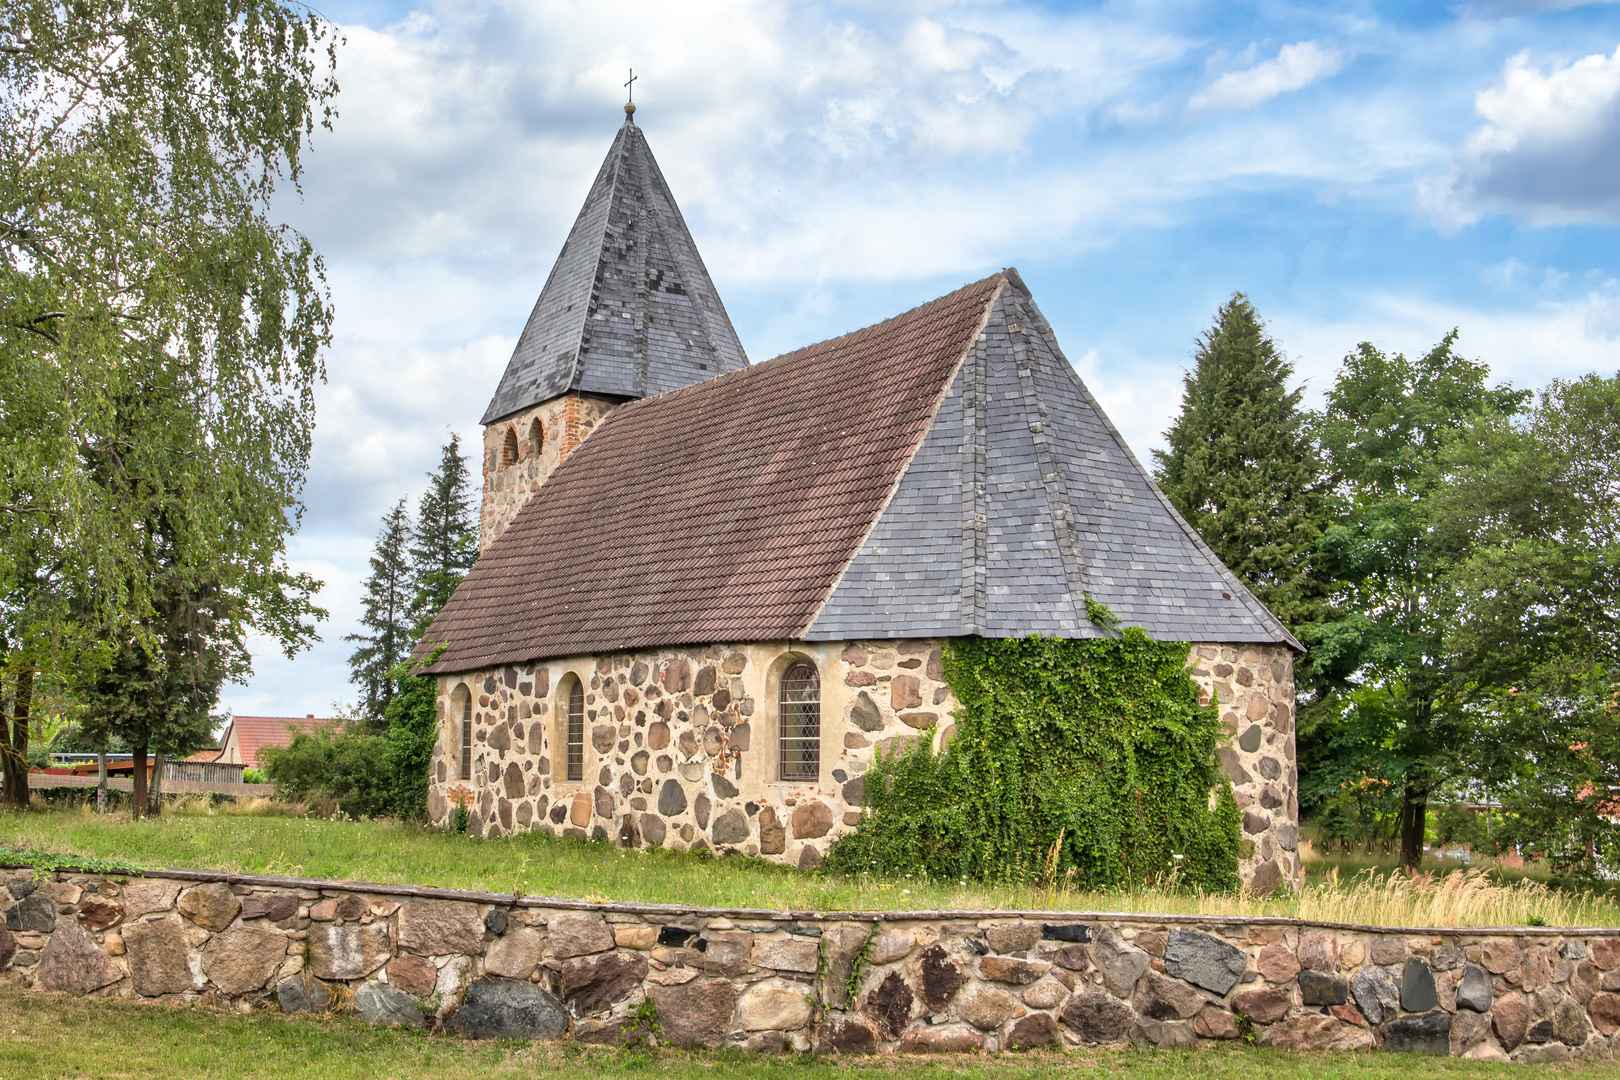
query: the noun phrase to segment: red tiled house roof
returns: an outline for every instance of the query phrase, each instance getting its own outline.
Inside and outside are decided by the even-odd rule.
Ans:
[[[235,715],[221,740],[222,747],[217,757],[211,760],[243,764],[253,768],[260,765],[257,754],[266,747],[283,747],[289,745],[295,732],[299,730],[312,730],[317,726],[332,721],[311,716],[299,717],[263,717]]]

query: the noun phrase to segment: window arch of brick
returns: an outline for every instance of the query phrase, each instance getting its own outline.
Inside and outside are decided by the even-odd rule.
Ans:
[[[553,743],[554,750],[553,765],[554,775],[563,781],[583,782],[585,769],[586,726],[584,686],[576,674],[567,674],[558,685],[556,709],[556,737]]]
[[[796,658],[789,662],[781,674],[778,689],[777,776],[781,781],[814,781],[819,779],[821,728],[821,702],[819,672],[810,660]]]
[[[500,465],[503,469],[519,460],[520,448],[516,426],[508,426],[504,439],[500,456]]]

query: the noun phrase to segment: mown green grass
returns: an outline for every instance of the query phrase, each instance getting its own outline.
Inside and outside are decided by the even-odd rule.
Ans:
[[[1386,879],[1382,890],[1348,881],[1315,884],[1301,897],[1256,898],[1200,894],[1151,886],[1111,892],[807,874],[756,859],[703,857],[664,850],[634,851],[538,833],[486,841],[386,820],[356,821],[293,816],[262,804],[255,814],[193,798],[155,818],[132,822],[126,815],[97,816],[84,807],[42,808],[0,816],[0,849],[92,858],[147,868],[182,867],[370,882],[435,886],[595,900],[625,900],[705,906],[808,910],[1058,909],[1295,916],[1386,925],[1498,925],[1524,922],[1532,914],[1554,925],[1620,925],[1620,907],[1606,898],[1548,892],[1544,885],[1490,893],[1491,904],[1424,905],[1401,878]],[[1458,895],[1478,901],[1482,894],[1476,887]]]
[[[86,1000],[0,989],[0,1077],[150,1077],[172,1080],[273,1077],[277,1080],[415,1077],[451,1080],[539,1077],[558,1080],[606,1076],[680,1078],[746,1077],[752,1080],[970,1080],[1059,1080],[1213,1080],[1217,1078],[1380,1080],[1495,1077],[1515,1067],[1395,1054],[1293,1054],[1234,1047],[1178,1052],[1124,1050],[1018,1055],[840,1059],[648,1050],[616,1051],[573,1046],[464,1042],[449,1036],[373,1028],[354,1020],[291,1018],[270,1011],[242,1014],[110,1000]],[[1612,1062],[1552,1067],[1558,1077],[1614,1076]]]

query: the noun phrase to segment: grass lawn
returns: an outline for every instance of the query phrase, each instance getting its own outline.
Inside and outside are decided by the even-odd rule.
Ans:
[[[1515,1067],[1383,1053],[1302,1055],[1229,1047],[1186,1052],[1104,1051],[1018,1055],[841,1059],[643,1050],[617,1051],[568,1046],[463,1042],[452,1037],[373,1028],[353,1019],[291,1019],[272,1012],[240,1014],[112,1000],[77,999],[0,989],[0,1077],[158,1077],[169,1080],[233,1077],[316,1078],[436,1077],[455,1078],[545,1077],[560,1080],[603,1076],[679,1078],[746,1077],[762,1080],[858,1080],[866,1077],[923,1080],[1052,1078],[1162,1080],[1265,1076],[1269,1080],[1309,1078],[1356,1080],[1493,1077]],[[1559,1077],[1614,1076],[1613,1062],[1551,1067]]]
[[[1479,873],[1413,882],[1399,874],[1354,878],[1316,875],[1301,896],[1262,900],[1152,888],[1107,892],[805,874],[756,859],[700,857],[664,850],[632,851],[537,833],[486,841],[387,821],[351,821],[292,816],[270,805],[213,807],[201,798],[181,801],[158,818],[134,822],[124,815],[97,816],[84,806],[40,809],[0,816],[0,849],[91,857],[149,868],[178,867],[449,887],[577,898],[800,910],[970,909],[1007,908],[1285,915],[1332,921],[1412,926],[1549,924],[1620,926],[1620,907],[1609,897],[1556,889],[1531,881],[1495,885]]]

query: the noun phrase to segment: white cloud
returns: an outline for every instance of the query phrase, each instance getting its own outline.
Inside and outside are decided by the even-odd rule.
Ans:
[[[1352,312],[1343,319],[1321,320],[1285,311],[1270,326],[1296,363],[1300,376],[1308,378],[1313,402],[1329,388],[1343,358],[1359,341],[1367,340],[1385,351],[1416,355],[1427,351],[1454,328],[1459,330],[1458,352],[1489,363],[1493,381],[1510,382],[1521,388],[1541,387],[1552,379],[1596,371],[1610,373],[1620,368],[1612,335],[1619,327],[1604,324],[1620,309],[1620,286],[1610,281],[1583,296],[1522,306],[1504,307],[1441,302],[1410,295],[1373,292],[1345,304]]]
[[[1487,122],[1467,138],[1449,175],[1430,178],[1421,188],[1421,201],[1445,223],[1465,224],[1492,210],[1514,210],[1541,224],[1620,220],[1620,48],[1610,55],[1592,54],[1562,67],[1537,68],[1524,52],[1509,59],[1497,84],[1476,94],[1475,109]]]
[[[1244,70],[1225,73],[1208,87],[1192,96],[1188,106],[1195,111],[1239,110],[1251,108],[1281,94],[1298,90],[1336,74],[1344,68],[1345,56],[1341,50],[1324,48],[1312,40],[1282,46],[1276,58],[1262,62]]]

